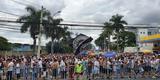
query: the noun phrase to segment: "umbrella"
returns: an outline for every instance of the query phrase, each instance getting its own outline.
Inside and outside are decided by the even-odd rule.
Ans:
[[[106,57],[110,57],[108,58],[113,57],[116,55],[116,52],[112,51],[108,52],[105,52],[103,55]]]

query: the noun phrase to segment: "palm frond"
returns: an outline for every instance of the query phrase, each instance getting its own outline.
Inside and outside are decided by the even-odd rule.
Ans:
[[[30,16],[24,15],[25,16],[21,16],[18,20],[17,18],[17,21],[25,21],[29,20]]]
[[[27,9],[26,10],[31,14],[35,14],[37,11],[33,6],[29,6],[25,8]]]
[[[24,33],[28,31],[29,25],[28,23],[24,23],[21,27],[20,31],[21,29],[21,33]]]

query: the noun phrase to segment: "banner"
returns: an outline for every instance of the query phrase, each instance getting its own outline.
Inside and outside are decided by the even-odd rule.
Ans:
[[[75,38],[74,38],[73,42],[73,46],[75,55],[79,54],[82,48],[84,48],[84,47],[88,45],[86,44],[88,44],[94,39],[83,34],[81,34],[79,35]]]

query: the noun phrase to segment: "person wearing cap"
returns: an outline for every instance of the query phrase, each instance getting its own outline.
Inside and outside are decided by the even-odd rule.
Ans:
[[[75,71],[76,80],[78,80],[83,74],[83,70],[84,72],[83,66],[81,61],[78,61],[76,65],[75,66],[74,73]]]

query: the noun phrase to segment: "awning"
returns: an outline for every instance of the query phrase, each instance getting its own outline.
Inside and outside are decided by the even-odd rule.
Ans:
[[[153,47],[151,46],[143,46],[145,47],[141,47],[139,52],[148,53],[153,53],[153,49],[152,51]]]
[[[152,53],[152,50],[144,50],[141,52],[146,53]]]
[[[140,38],[140,42],[160,42],[160,34],[153,34],[155,35],[145,36],[141,36]]]

